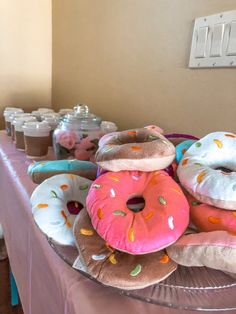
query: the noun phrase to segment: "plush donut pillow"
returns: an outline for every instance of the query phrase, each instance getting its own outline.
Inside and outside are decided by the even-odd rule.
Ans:
[[[112,136],[107,138],[99,148],[96,154],[96,162],[103,169],[111,171],[131,170],[148,171],[153,171],[165,168],[171,164],[175,157],[175,148],[173,144],[167,140],[164,136],[152,129],[143,128],[139,129],[117,132]]]
[[[236,135],[226,132],[215,132],[208,135],[198,141],[189,148],[185,154],[178,167],[177,172],[179,179],[181,183],[191,195],[201,202],[221,208],[232,210],[236,210],[236,139]],[[233,172],[228,172],[228,169]]]
[[[186,193],[187,198],[189,202],[190,208],[190,219],[192,223],[196,226],[199,231],[206,231],[204,232],[219,230],[224,230],[236,234],[236,211],[232,211],[218,208],[207,204],[201,203],[198,201],[188,193]]]
[[[28,173],[34,183],[39,184],[48,178],[58,174],[65,173],[70,173],[84,177],[93,181],[96,177],[97,167],[94,163],[86,161],[72,160],[55,160],[53,161],[43,161],[34,163],[30,165],[28,169]]]
[[[44,234],[58,243],[64,245],[74,245],[74,239],[72,230],[75,218],[79,214],[80,210],[84,207],[87,193],[92,182],[88,179],[71,174],[61,174],[52,177],[46,180],[35,189],[31,197],[32,211],[35,222]]]
[[[122,289],[140,289],[159,282],[163,280],[171,274],[177,267],[176,263],[172,261],[164,251],[143,255],[136,256],[121,252],[118,251],[109,246],[96,232],[92,226],[89,216],[84,208],[80,214],[79,219],[75,221],[74,228],[74,236],[80,255],[80,260],[87,273],[105,285],[116,287]]]
[[[189,220],[189,205],[181,189],[175,181],[164,171],[149,172],[127,171],[123,171],[115,173],[108,172],[97,178],[91,186],[86,202],[88,211],[94,227],[100,236],[108,242],[113,247],[121,251],[127,252],[131,254],[142,254],[149,253],[163,249],[177,240],[182,235],[188,224]],[[136,197],[143,197],[144,201],[144,207],[139,209],[129,209],[127,202]]]
[[[171,246],[167,248],[167,252],[170,258],[174,260],[178,264],[186,266],[206,266],[211,268],[220,270],[231,273],[236,273],[236,236],[229,233],[225,231],[213,231],[208,233],[203,232],[195,234],[190,234],[182,236],[178,241]]]

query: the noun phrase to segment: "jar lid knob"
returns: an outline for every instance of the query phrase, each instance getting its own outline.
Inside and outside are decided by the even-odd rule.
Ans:
[[[84,116],[88,115],[89,111],[89,109],[87,105],[85,104],[79,104],[75,106],[74,109],[75,112],[78,117],[78,115],[80,116]]]

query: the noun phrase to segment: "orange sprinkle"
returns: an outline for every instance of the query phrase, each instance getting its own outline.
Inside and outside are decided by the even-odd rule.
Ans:
[[[73,174],[70,173],[66,175],[72,180],[75,179],[76,176]]]
[[[37,207],[40,208],[47,208],[48,206],[48,204],[38,204]]]
[[[228,234],[234,236],[236,236],[236,231],[227,231]]]
[[[71,228],[72,226],[70,222],[68,221],[67,220],[66,224],[68,228]]]
[[[236,136],[232,134],[223,134],[227,137],[236,138]]]
[[[187,150],[185,149],[183,149],[182,152],[182,154],[185,154]]]
[[[117,177],[113,176],[111,176],[107,177],[111,180],[116,181],[114,182],[119,182],[120,181]]]
[[[138,133],[135,131],[129,131],[128,134],[131,135],[136,135]]]
[[[204,172],[203,170],[197,177],[197,182],[200,184],[202,182],[203,178],[206,174],[205,170]]]
[[[130,228],[128,232],[128,238],[130,242],[134,242],[134,232],[133,228]]]
[[[141,150],[141,147],[139,146],[132,146],[131,149],[135,151],[137,151]]]
[[[219,224],[221,221],[221,219],[216,217],[210,216],[209,215],[208,220],[209,222],[213,224]]]
[[[115,254],[111,254],[109,257],[109,261],[113,264],[117,264],[117,261],[115,257]]]
[[[218,147],[219,148],[221,149],[223,146],[222,142],[220,140],[216,139],[213,140],[214,142]]]
[[[144,215],[144,219],[147,220],[151,219],[152,215],[153,217],[154,212],[152,211],[150,211],[145,217]]]
[[[103,218],[103,212],[101,208],[98,208],[97,213],[98,218],[101,219]]]
[[[61,214],[64,218],[67,222],[67,216],[64,210],[61,210]]]
[[[166,254],[165,254],[160,258],[160,262],[164,264],[168,263],[169,261],[169,256]]]
[[[236,218],[236,211],[234,211],[232,212],[233,216],[235,216]]]
[[[182,161],[182,166],[185,166],[188,162],[188,158],[184,159]]]
[[[171,190],[179,194],[180,195],[182,195],[181,191],[177,189],[173,188],[171,188]]]
[[[59,187],[63,190],[65,190],[69,188],[69,186],[65,184],[63,185],[62,185]]]
[[[80,233],[83,235],[89,236],[93,235],[93,230],[87,229],[82,228],[81,230],[80,228]]]

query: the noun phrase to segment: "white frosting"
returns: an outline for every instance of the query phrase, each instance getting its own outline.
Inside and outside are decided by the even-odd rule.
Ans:
[[[61,174],[60,175],[56,175],[46,180],[35,189],[31,197],[32,210],[34,219],[36,223],[43,233],[57,242],[63,245],[74,245],[73,229],[74,221],[77,216],[70,214],[67,208],[67,202],[74,201],[81,203],[85,208],[87,194],[92,181],[75,175]]]
[[[202,202],[221,208],[235,210],[236,208],[236,135],[228,132],[214,132],[216,133],[211,133],[195,143],[188,149],[178,167],[177,172],[181,184],[197,199]],[[223,167],[229,169],[234,172],[228,173],[221,170],[215,170],[220,167]]]

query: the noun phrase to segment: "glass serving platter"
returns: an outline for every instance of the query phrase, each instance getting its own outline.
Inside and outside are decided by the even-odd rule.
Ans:
[[[236,276],[229,275],[217,270],[212,269],[205,267],[188,267],[178,266],[178,269],[166,279],[158,284],[150,286],[144,289],[132,290],[123,290],[112,287],[108,288],[116,291],[121,294],[146,302],[163,306],[184,310],[209,311],[213,312],[226,311],[232,311],[236,314]],[[50,245],[63,260],[71,266],[75,265],[77,260],[77,266],[79,263],[78,251],[76,247],[57,245],[52,239],[48,239]],[[85,276],[101,285],[105,286],[80,268],[80,269],[73,267]]]

